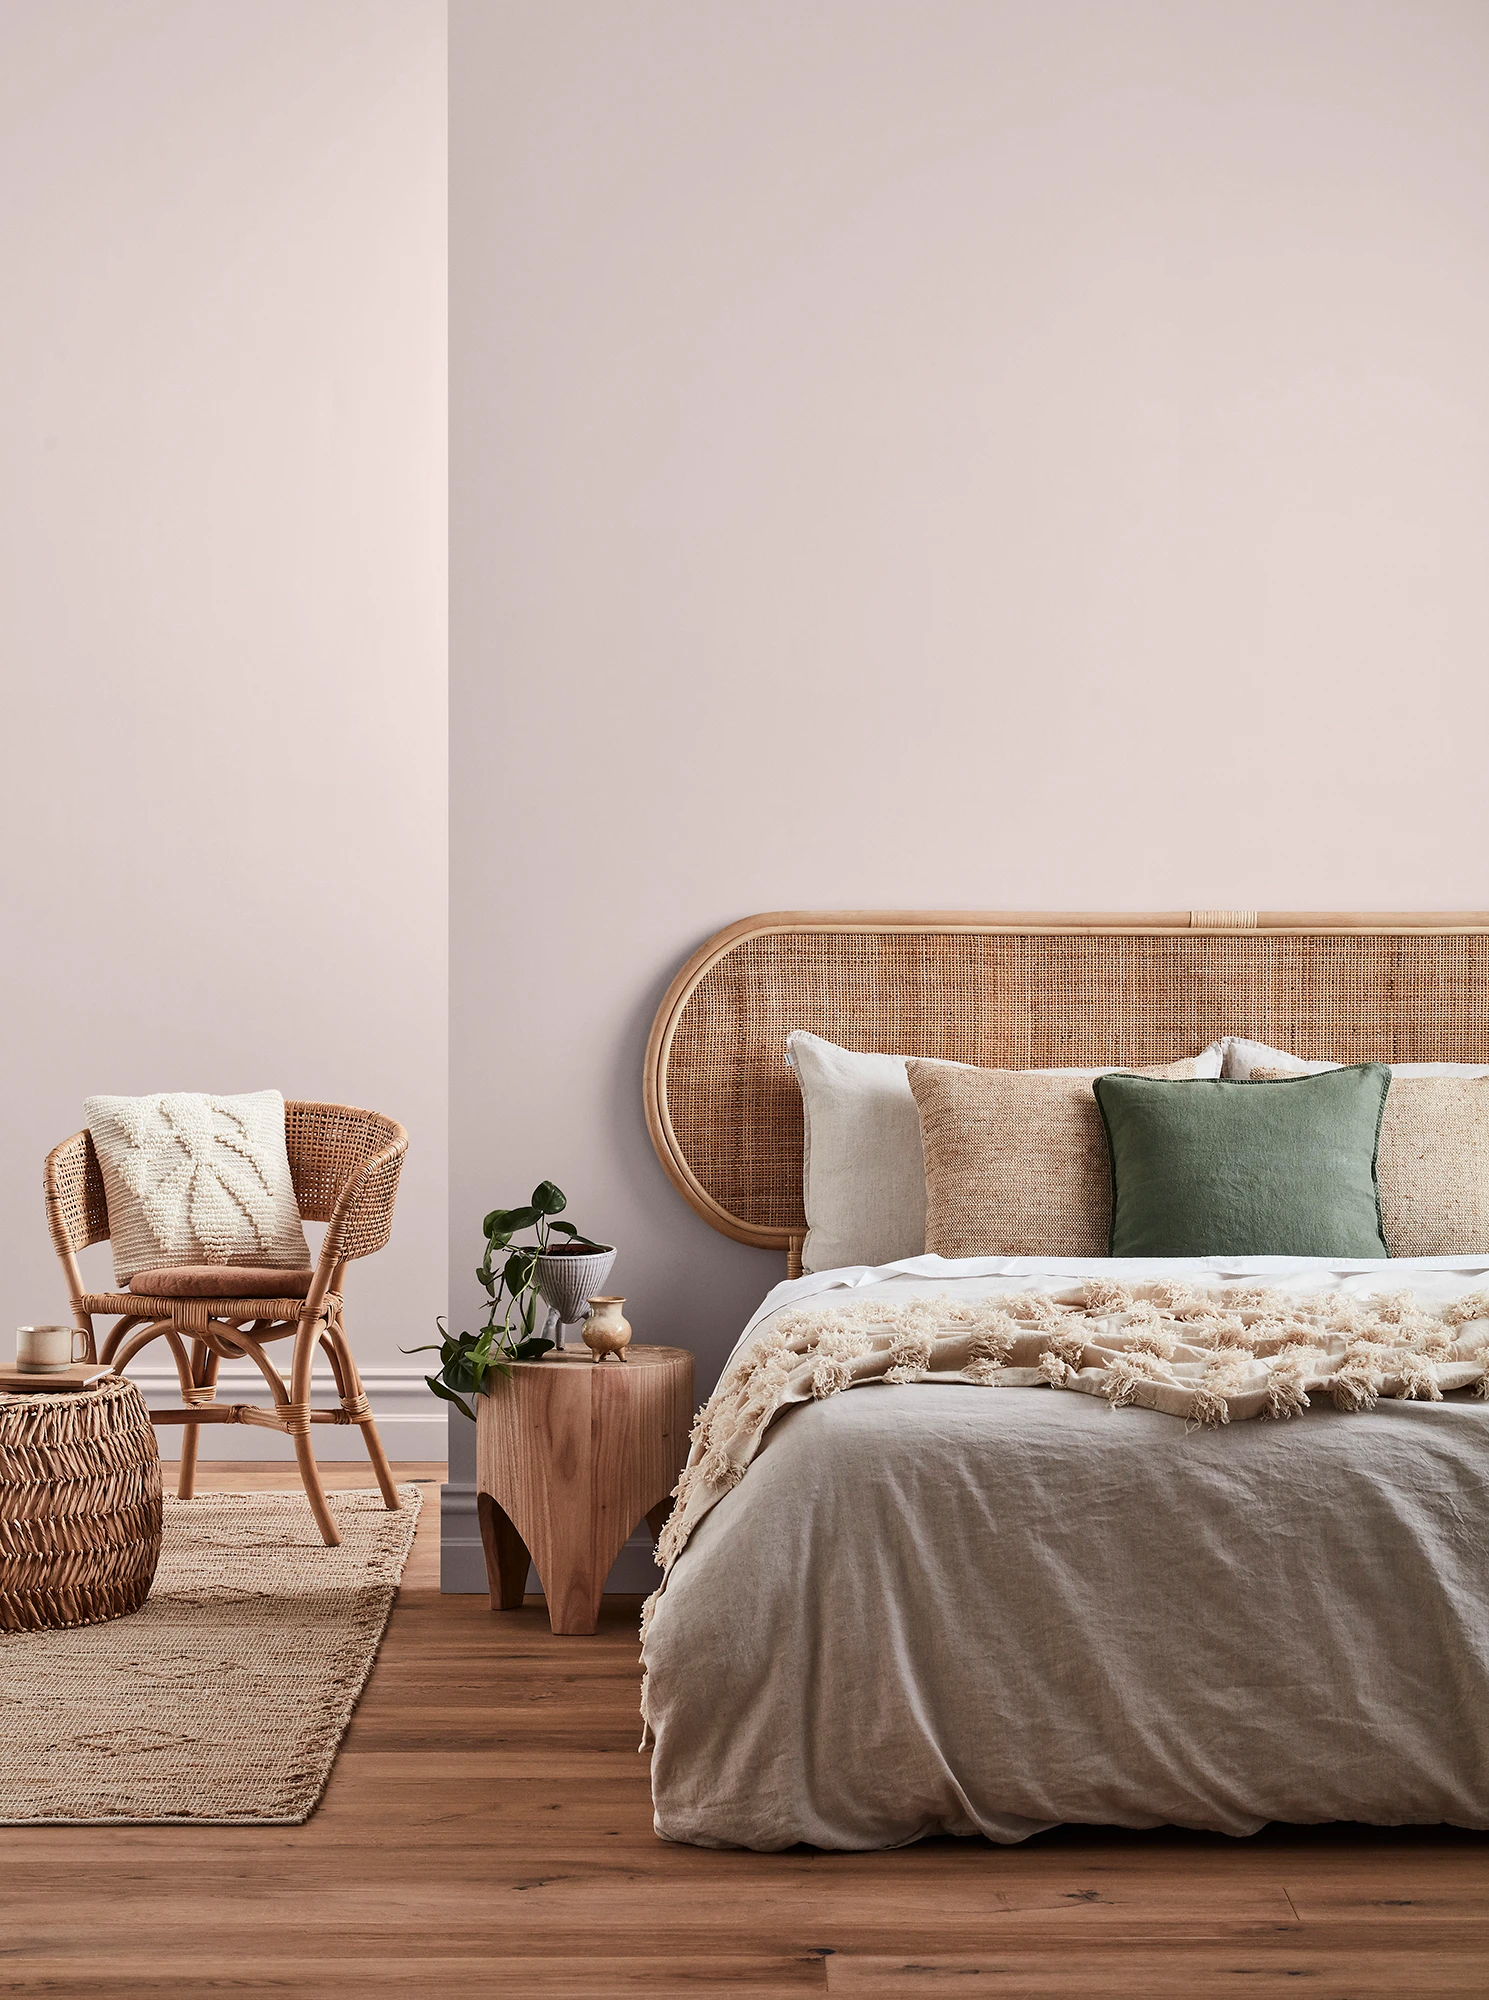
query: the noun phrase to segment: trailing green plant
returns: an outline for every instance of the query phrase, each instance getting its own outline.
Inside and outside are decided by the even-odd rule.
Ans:
[[[538,1358],[555,1344],[536,1331],[539,1296],[535,1283],[538,1259],[549,1251],[552,1237],[565,1238],[563,1247],[589,1252],[601,1249],[571,1223],[557,1219],[567,1206],[566,1195],[550,1180],[539,1182],[526,1206],[489,1211],[482,1224],[486,1250],[475,1273],[487,1296],[484,1324],[475,1332],[449,1333],[442,1316],[437,1318],[441,1342],[403,1351],[410,1353],[437,1351],[440,1356],[440,1368],[425,1380],[434,1394],[453,1404],[474,1421],[474,1413],[464,1397],[485,1392],[488,1379],[507,1375],[511,1362]],[[513,1238],[532,1229],[537,1242],[514,1245]]]

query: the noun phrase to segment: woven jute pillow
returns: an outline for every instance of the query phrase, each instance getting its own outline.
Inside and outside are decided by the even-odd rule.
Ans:
[[[1107,1256],[1111,1218],[1111,1174],[1107,1143],[1090,1076],[963,1067],[932,1060],[911,1059],[906,1069],[920,1115],[927,1191],[926,1250],[950,1258],[990,1255]],[[1197,1075],[1193,1058],[1128,1073],[1181,1080]]]
[[[1489,1077],[1403,1075],[1395,1070],[1386,1098],[1376,1158],[1384,1238],[1392,1258],[1489,1254]],[[1297,1070],[1257,1067],[1250,1072],[1254,1081],[1281,1081],[1296,1078]]]

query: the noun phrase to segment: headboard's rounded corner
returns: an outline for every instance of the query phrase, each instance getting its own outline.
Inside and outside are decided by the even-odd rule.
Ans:
[[[660,1002],[649,1032],[644,1058],[643,1101],[648,1134],[664,1171],[689,1205],[719,1233],[750,1246],[782,1251],[790,1257],[793,1236],[805,1231],[788,1223],[761,1222],[735,1212],[713,1195],[694,1172],[670,1112],[669,1065],[675,1030],[693,993],[709,970],[747,938],[763,931],[792,927],[793,913],[767,913],[738,920],[706,939],[678,970]]]

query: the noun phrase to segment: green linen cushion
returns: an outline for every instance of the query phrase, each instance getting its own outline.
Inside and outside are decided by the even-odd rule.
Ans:
[[[1115,1257],[1161,1257],[1289,1255],[1369,1259],[1386,1258],[1375,1156],[1391,1070],[1374,1062],[1284,1081],[1162,1080],[1113,1073],[1096,1078],[1092,1084],[1106,1129],[1112,1173],[1112,1222],[1108,1253]]]

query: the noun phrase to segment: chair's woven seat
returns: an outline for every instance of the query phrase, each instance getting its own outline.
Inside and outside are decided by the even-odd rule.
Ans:
[[[229,1265],[184,1265],[135,1272],[127,1288],[132,1296],[159,1299],[186,1298],[194,1299],[305,1298],[313,1278],[313,1270]]]
[[[85,1295],[78,1302],[84,1313],[128,1317],[135,1320],[168,1319],[173,1317],[233,1321],[286,1321],[290,1332],[305,1310],[305,1297],[288,1295],[275,1298],[256,1296],[215,1299],[186,1299],[161,1296],[144,1296],[130,1291]],[[339,1295],[327,1293],[320,1316],[324,1320],[340,1302]]]

